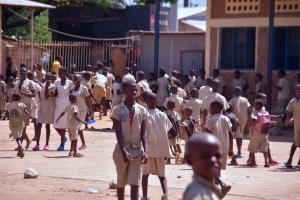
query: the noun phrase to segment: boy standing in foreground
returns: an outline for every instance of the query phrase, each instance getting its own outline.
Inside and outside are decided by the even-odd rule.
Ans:
[[[148,146],[149,152],[148,156],[149,156],[148,162],[144,166],[142,180],[143,200],[147,200],[148,193],[147,189],[148,185],[148,180],[149,174],[157,175],[160,181],[163,192],[162,200],[169,200],[168,192],[167,187],[167,180],[165,176],[165,159],[170,157],[168,137],[168,132],[172,127],[172,125],[168,118],[166,114],[156,109],[157,103],[158,105],[157,95],[151,93],[147,95],[146,101],[147,105],[150,116],[146,120],[146,128],[148,139]]]
[[[182,200],[200,200],[204,199],[217,200],[221,199],[221,195],[218,188],[214,185],[214,181],[219,175],[222,163],[222,152],[221,145],[218,139],[212,134],[203,133],[194,135],[188,140],[187,146],[188,150],[187,159],[188,164],[192,166],[194,173],[193,177],[193,181],[188,185],[185,191]]]
[[[117,176],[117,196],[118,200],[124,200],[125,196],[125,187],[128,183],[131,187],[131,200],[138,200],[139,194],[139,189],[141,177],[142,170],[141,165],[147,163],[148,159],[148,147],[146,139],[147,135],[145,131],[146,120],[149,116],[147,109],[140,105],[135,102],[137,95],[137,87],[136,83],[132,81],[128,81],[123,84],[123,92],[125,95],[125,101],[115,107],[111,113],[111,117],[113,121],[116,132],[116,136],[118,142],[113,153],[113,159],[116,166]]]

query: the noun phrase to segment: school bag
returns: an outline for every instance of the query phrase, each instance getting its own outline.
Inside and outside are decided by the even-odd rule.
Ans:
[[[185,119],[189,120],[190,124],[190,126],[189,127],[185,127],[186,132],[188,133],[188,137],[190,137],[194,134],[196,134],[200,133],[201,129],[201,128],[197,121],[192,117],[188,117]]]
[[[257,116],[258,114],[258,121],[257,123],[253,128],[255,128],[259,133],[264,134],[269,134],[271,128],[270,115],[267,111],[258,111]],[[252,130],[252,135],[253,133],[253,129]]]
[[[238,130],[237,129],[239,125],[238,121],[236,117],[233,113],[226,113],[226,115],[229,119],[232,125],[232,128],[230,129],[234,132]]]
[[[176,122],[172,116],[173,115],[167,115],[169,114],[165,113],[167,116],[172,125],[172,128],[170,129],[168,133],[169,133],[169,139],[174,139],[178,134],[179,127],[178,127]]]
[[[11,126],[17,128],[23,125],[23,122],[21,113],[16,109],[12,109],[10,113],[9,120]]]

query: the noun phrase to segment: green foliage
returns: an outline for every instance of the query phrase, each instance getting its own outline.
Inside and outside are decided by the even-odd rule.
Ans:
[[[3,34],[9,36],[14,36],[18,39],[25,40],[30,40],[30,22],[22,26],[16,27],[10,29],[4,30]],[[51,41],[52,35],[51,37],[51,32],[46,29],[36,25],[34,27],[34,37],[35,41]],[[41,14],[34,18],[34,22],[38,24],[40,24],[46,27],[48,27],[48,10],[46,10],[40,13]],[[24,8],[17,13],[21,14],[23,16],[27,16],[31,15],[29,9]],[[20,17],[14,15],[8,22],[21,19]]]

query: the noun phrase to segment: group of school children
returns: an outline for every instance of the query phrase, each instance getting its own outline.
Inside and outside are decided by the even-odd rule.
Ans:
[[[111,117],[116,134],[117,142],[113,154],[117,175],[117,195],[119,200],[124,199],[124,188],[128,183],[131,187],[131,199],[139,199],[139,185],[142,183],[143,199],[148,199],[147,187],[149,174],[158,175],[163,191],[162,199],[169,199],[165,171],[165,164],[171,164],[171,153],[175,158],[175,163],[187,163],[192,166],[194,173],[193,181],[186,189],[183,199],[203,199],[208,195],[209,199],[221,199],[230,191],[231,187],[222,181],[220,170],[225,170],[228,156],[232,159],[227,165],[238,165],[237,159],[242,157],[241,151],[244,129],[248,127],[250,143],[248,147],[249,155],[247,166],[256,166],[255,155],[258,151],[263,153],[265,160],[265,167],[280,163],[271,157],[270,148],[268,141],[270,128],[277,123],[270,118],[285,118],[284,126],[289,126],[299,119],[300,107],[298,101],[300,97],[300,86],[299,82],[295,84],[295,98],[288,103],[289,86],[283,70],[278,72],[279,84],[270,83],[279,93],[277,109],[280,113],[276,115],[271,115],[265,110],[266,100],[266,89],[262,82],[262,74],[255,75],[256,90],[252,92],[257,97],[252,108],[245,94],[249,84],[240,76],[240,71],[235,71],[232,86],[234,93],[232,98],[228,103],[224,96],[226,85],[217,69],[213,70],[214,77],[205,78],[205,70],[201,68],[199,77],[195,78],[195,71],[191,70],[189,75],[184,75],[174,70],[170,78],[161,67],[158,78],[156,82],[154,73],[150,73],[146,81],[144,72],[135,70],[130,74],[130,68],[126,67],[123,72],[123,77],[110,74],[107,67],[100,65],[93,67],[87,66],[86,71],[73,73],[69,76],[66,67],[59,68],[57,72],[46,73],[39,64],[31,72],[27,71],[26,65],[21,65],[19,80],[15,80],[10,76],[6,87],[4,80],[7,78],[1,74],[0,103],[8,102],[5,106],[6,113],[4,118],[9,117],[10,136],[16,139],[18,146],[18,156],[24,157],[24,151],[21,140],[26,139],[26,150],[32,142],[25,133],[31,117],[34,124],[36,145],[33,150],[38,152],[42,125],[46,124],[46,143],[43,149],[49,151],[50,124],[52,124],[61,137],[61,143],[57,150],[63,152],[67,139],[65,135],[67,129],[71,143],[69,156],[82,158],[83,154],[77,152],[77,142],[79,134],[82,141],[81,151],[86,148],[83,131],[87,124],[88,119],[94,119],[94,112],[99,104],[100,112],[106,112],[111,105]],[[294,123],[295,141],[291,149],[291,154],[286,166],[291,167],[292,157],[296,149],[300,144],[300,132],[299,125]],[[180,143],[182,139],[185,143],[184,156],[180,161],[181,148]],[[237,154],[233,153],[233,137],[237,140]],[[283,115],[286,109],[287,116]]]

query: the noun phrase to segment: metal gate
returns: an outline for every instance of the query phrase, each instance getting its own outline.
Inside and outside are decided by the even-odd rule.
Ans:
[[[189,75],[191,69],[194,69],[196,73],[196,77],[198,77],[200,68],[201,69],[204,69],[204,51],[200,50],[184,50],[180,51],[181,71],[182,74],[185,75]]]

